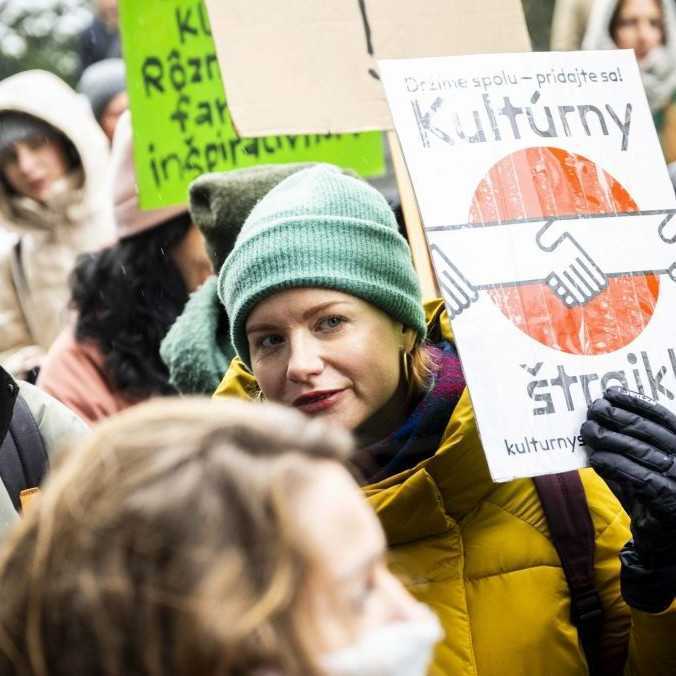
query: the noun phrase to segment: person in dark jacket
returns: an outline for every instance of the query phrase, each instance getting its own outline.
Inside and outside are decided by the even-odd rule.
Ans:
[[[80,72],[84,71],[90,65],[107,58],[121,57],[121,50],[118,23],[118,13],[117,0],[97,0],[97,13],[89,24],[81,33],[79,37],[79,44]]]

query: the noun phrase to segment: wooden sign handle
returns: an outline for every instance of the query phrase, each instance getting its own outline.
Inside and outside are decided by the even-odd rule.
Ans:
[[[387,136],[390,147],[393,165],[398,187],[408,240],[412,253],[413,262],[417,272],[424,300],[442,297],[432,268],[423,227],[410,178],[395,131],[386,131]]]

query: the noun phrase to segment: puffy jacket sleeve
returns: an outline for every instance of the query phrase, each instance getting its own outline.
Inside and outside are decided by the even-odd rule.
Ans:
[[[651,614],[632,609],[632,629],[630,638],[629,655],[625,672],[625,676],[664,676],[676,674],[676,601],[667,610],[658,614]]]
[[[24,368],[26,361],[42,351],[35,343],[22,312],[12,278],[10,260],[11,248],[7,248],[0,253],[0,364],[13,375],[20,375]]]
[[[676,603],[660,614],[649,614],[628,607],[621,596],[620,587],[620,565],[619,552],[631,536],[629,528],[629,518],[605,483],[591,469],[580,471],[596,531],[595,570],[597,588],[601,596],[605,615],[604,630],[601,646],[601,654],[605,663],[612,667],[607,673],[622,673],[623,664],[625,676],[673,676],[676,672]]]
[[[70,409],[48,394],[28,383],[19,381],[20,393],[28,405],[37,423],[49,457],[53,458],[60,449],[67,448],[79,443],[88,433],[90,428],[83,420]]]
[[[29,383],[18,381],[21,395],[27,404],[37,424],[48,454],[51,460],[59,450],[69,448],[80,442],[89,433],[89,428],[79,417],[58,401]],[[14,507],[4,484],[0,483],[0,541],[20,517]]]

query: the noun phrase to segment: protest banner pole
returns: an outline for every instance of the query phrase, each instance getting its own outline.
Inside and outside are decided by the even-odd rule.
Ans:
[[[392,161],[400,197],[402,213],[404,218],[407,236],[414,264],[420,284],[423,298],[427,299],[440,297],[440,291],[432,267],[426,242],[424,231],[411,181],[395,131],[386,132],[391,153]]]

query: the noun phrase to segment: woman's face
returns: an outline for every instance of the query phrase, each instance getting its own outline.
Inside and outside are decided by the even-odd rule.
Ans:
[[[413,599],[398,580],[389,572],[385,560],[386,545],[382,529],[373,511],[365,501],[355,482],[344,468],[332,461],[315,461],[311,477],[294,495],[291,507],[292,538],[308,561],[308,572],[303,587],[299,611],[308,631],[313,631],[312,644],[322,654],[338,650],[355,643],[363,635],[386,624],[420,619],[428,616],[429,611]]]
[[[664,31],[661,4],[658,0],[624,0],[621,5],[614,29],[613,40],[619,48],[633,49],[639,61],[643,60],[652,49],[664,42]]]
[[[0,168],[12,189],[20,195],[31,198],[39,202],[44,202],[49,195],[54,183],[65,176],[68,171],[67,159],[60,143],[56,140],[41,136],[37,136],[31,139],[15,143],[9,151],[4,154]]]
[[[212,264],[206,252],[204,237],[195,224],[192,224],[185,236],[171,251],[172,257],[180,272],[189,293],[195,291],[213,272]]]
[[[115,130],[120,117],[128,108],[128,95],[125,90],[113,96],[104,109],[100,117],[100,125],[107,137],[112,144]]]
[[[400,378],[401,350],[411,338],[410,332],[404,332],[401,325],[370,304],[355,297],[338,291],[306,288],[282,291],[264,300],[256,306],[248,318],[246,328],[253,372],[266,399],[292,406],[311,416],[320,416],[376,439],[391,431],[402,413]]]

